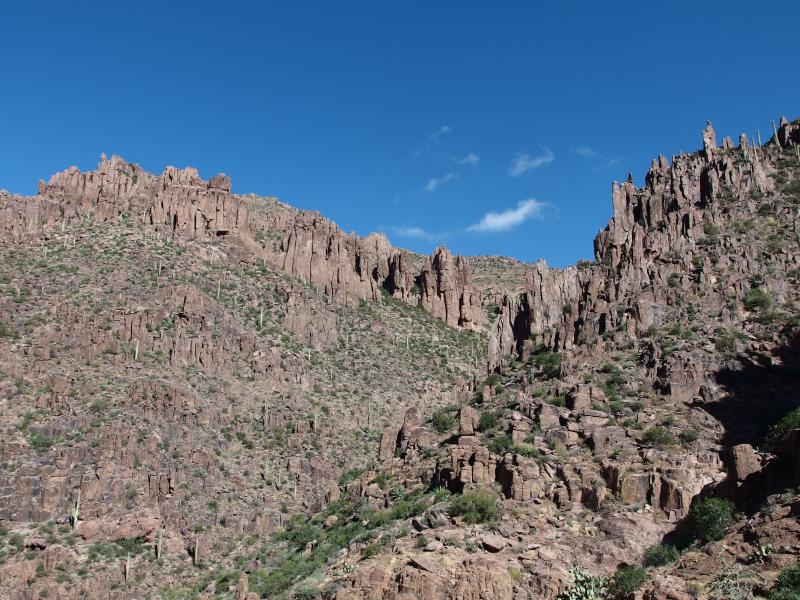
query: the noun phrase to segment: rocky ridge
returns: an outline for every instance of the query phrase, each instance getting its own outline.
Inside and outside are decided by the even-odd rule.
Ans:
[[[71,170],[42,185],[36,200],[2,196],[3,255],[15,270],[3,276],[3,400],[6,411],[0,455],[0,571],[6,592],[38,600],[46,589],[60,598],[94,597],[361,598],[558,598],[580,576],[613,578],[655,547],[676,554],[663,566],[648,569],[629,598],[725,597],[732,585],[766,595],[779,572],[800,557],[795,486],[800,484],[800,436],[775,427],[797,411],[798,269],[797,208],[800,198],[800,122],[782,121],[768,144],[725,140],[719,148],[709,123],[700,152],[654,161],[640,189],[629,180],[612,186],[613,219],[595,240],[596,261],[561,270],[532,265],[520,292],[518,262],[470,261],[508,270],[506,291],[481,284],[465,261],[439,248],[429,260],[394,249],[380,236],[345,236],[328,221],[270,200],[231,195],[224,176],[203,183],[190,169],[149,176],[115,157],[87,175]],[[702,498],[729,499],[738,510],[717,541],[679,541]],[[477,331],[494,303],[499,307],[487,341]],[[95,255],[102,268],[74,262]]]

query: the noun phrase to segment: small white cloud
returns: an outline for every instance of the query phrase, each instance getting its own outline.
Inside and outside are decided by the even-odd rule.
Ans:
[[[469,165],[475,167],[479,166],[480,160],[478,155],[472,152],[471,152],[464,157],[460,159],[456,158],[454,160],[457,164],[464,165]]]
[[[408,227],[392,227],[391,230],[397,235],[401,237],[426,239],[432,237],[432,234],[420,227],[416,226],[412,226]]]
[[[425,145],[429,145],[433,143],[437,142],[443,137],[447,135],[452,131],[451,127],[444,125],[435,132],[429,136],[425,142]]]
[[[543,218],[543,213],[547,203],[532,199],[527,199],[518,203],[517,207],[508,209],[501,212],[489,212],[485,214],[479,222],[468,227],[466,231],[477,232],[497,232],[506,231],[520,224],[529,219],[536,219]]]
[[[517,177],[530,170],[539,168],[543,166],[547,166],[553,163],[555,158],[553,153],[548,147],[542,147],[542,152],[537,155],[532,155],[525,153],[517,153],[513,159],[508,171],[511,176]]]
[[[428,192],[432,192],[445,183],[459,178],[459,175],[451,172],[441,177],[433,178],[429,180],[425,186],[425,188]]]
[[[594,158],[598,156],[598,152],[587,146],[577,146],[579,147],[572,148],[572,152],[576,155],[586,158]]]

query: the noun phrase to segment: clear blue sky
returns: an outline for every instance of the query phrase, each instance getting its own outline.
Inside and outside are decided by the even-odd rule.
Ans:
[[[631,172],[640,183],[652,157],[697,149],[706,119],[713,120],[718,136],[769,130],[771,118],[800,116],[800,47],[795,33],[800,19],[800,2],[682,2],[380,2],[7,2],[0,11],[0,189],[34,194],[36,181],[70,165],[93,169],[101,152],[114,153],[159,174],[165,165],[196,166],[205,178],[222,171],[232,176],[234,191],[274,195],[291,204],[324,213],[349,232],[385,231],[395,244],[428,253],[440,240],[463,254],[500,254],[563,265],[591,256],[593,237],[610,216],[610,184]]]

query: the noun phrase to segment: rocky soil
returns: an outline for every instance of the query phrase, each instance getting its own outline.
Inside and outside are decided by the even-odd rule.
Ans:
[[[800,122],[781,121],[769,142],[717,140],[709,123],[699,152],[654,160],[640,188],[630,179],[612,185],[613,218],[595,240],[595,260],[562,270],[496,257],[454,257],[442,246],[429,258],[394,248],[384,237],[347,235],[320,214],[299,211],[270,198],[235,195],[223,174],[204,182],[194,169],[168,168],[157,177],[115,156],[87,174],[72,168],[40,183],[37,197],[0,196],[0,598],[300,598],[373,599],[674,598],[767,596],[779,574],[800,557],[800,431],[798,350],[800,258]],[[712,534],[697,524],[714,501],[725,514]]]

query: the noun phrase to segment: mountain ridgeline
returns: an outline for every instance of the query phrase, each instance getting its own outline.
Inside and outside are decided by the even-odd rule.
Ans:
[[[559,270],[498,257],[455,257],[443,246],[428,257],[393,247],[383,235],[348,235],[318,213],[297,210],[270,197],[234,194],[224,174],[203,181],[195,170],[169,167],[156,176],[115,156],[86,173],[73,167],[55,175],[31,198],[0,192],[0,595],[13,599],[234,598],[430,599],[434,600],[771,598],[800,598],[800,395],[800,231],[800,121],[780,120],[768,141],[717,139],[710,122],[703,131],[701,151],[653,160],[641,188],[630,178],[612,186],[613,218],[595,239],[595,260]]]

